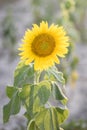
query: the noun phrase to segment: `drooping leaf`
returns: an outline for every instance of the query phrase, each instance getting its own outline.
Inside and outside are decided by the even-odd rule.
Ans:
[[[51,93],[51,84],[47,81],[42,81],[44,82],[40,82],[40,84],[38,86],[39,90],[38,88],[38,96],[40,100],[41,105],[42,104],[45,104],[48,100]]]
[[[59,125],[63,123],[67,118],[69,114],[69,112],[67,108],[65,108],[67,107],[63,108],[58,107],[56,108],[55,109],[58,119]]]
[[[17,67],[14,74],[14,86],[19,87],[21,87],[25,84],[29,84],[34,82],[34,73],[33,64],[27,65],[24,64],[24,62],[20,62]]]
[[[20,111],[21,103],[19,95],[19,93],[17,90],[13,95],[9,103],[3,107],[3,120],[5,124],[9,119],[10,117],[10,115],[14,115],[18,113]]]
[[[49,82],[47,81],[43,81],[39,83],[35,86],[34,91],[34,103],[33,110],[35,112],[33,113],[38,112],[40,111],[40,107],[44,106],[48,100],[51,94],[51,86]]]
[[[36,124],[40,130],[59,130],[59,127],[57,117],[55,111],[54,112],[52,108],[47,109],[45,108],[44,107],[43,111],[42,111],[36,116],[35,121]]]
[[[65,105],[66,104],[68,100],[63,91],[61,87],[60,87],[55,83],[52,84],[53,88],[52,86],[52,92],[54,99],[59,100]]]
[[[56,67],[54,67],[48,70],[48,74],[52,76],[51,77],[53,76],[57,82],[59,82],[64,85],[65,83],[65,79],[63,77],[63,73],[58,71]]]
[[[50,107],[52,108],[43,108],[43,110],[39,112],[39,115],[38,113],[35,119],[35,122],[38,128],[42,130],[60,130],[59,125],[64,122],[65,118],[66,119],[68,115],[68,111],[69,110],[60,108],[56,108]]]
[[[28,113],[32,118],[32,115],[40,111],[40,107],[45,105],[49,98],[51,94],[51,85],[48,81],[44,81],[37,84],[33,85],[27,85],[29,84],[25,85],[24,84],[24,88],[23,86],[22,89],[19,95],[20,95],[20,97],[24,102],[24,99],[26,103],[28,108],[27,109]]]

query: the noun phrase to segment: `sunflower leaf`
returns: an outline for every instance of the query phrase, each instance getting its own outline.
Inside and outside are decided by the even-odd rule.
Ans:
[[[40,100],[41,105],[42,104],[45,104],[48,100],[51,93],[51,85],[48,81],[44,81],[40,83],[38,87],[39,87],[38,92],[38,96]]]
[[[59,125],[63,123],[67,117],[68,115],[68,110],[66,109],[58,108],[60,107],[55,108],[51,107],[52,108],[43,108],[43,110],[39,112],[40,113],[36,115],[35,122],[38,128],[42,130],[60,130]]]
[[[22,101],[26,103],[27,104],[27,108],[28,112],[27,114],[29,114],[31,116],[40,111],[40,107],[44,106],[48,100],[51,94],[51,85],[48,81],[45,81],[41,82],[37,84],[33,85],[29,85],[29,84],[23,86],[21,91],[19,95]]]
[[[65,107],[66,108],[57,107],[56,109],[55,107],[56,114],[58,115],[56,115],[58,118],[59,125],[63,123],[67,118],[69,114],[69,112],[67,108]]]
[[[54,99],[59,100],[65,105],[66,104],[68,100],[63,91],[61,88],[62,87],[60,87],[55,83],[52,84],[53,88],[52,86],[52,92]]]
[[[24,62],[20,62],[17,67],[14,73],[14,86],[19,87],[21,87],[25,84],[29,84],[34,82],[34,73],[33,64],[27,65],[24,64]]]
[[[9,119],[10,117],[10,115],[14,115],[18,113],[20,111],[21,103],[19,95],[19,93],[17,90],[13,95],[9,103],[3,107],[3,120],[5,124]]]
[[[66,119],[68,115],[68,110],[67,109],[63,109],[58,107],[59,108],[55,108],[51,107],[52,108],[43,108],[43,110],[38,113],[40,114],[37,114],[35,119],[35,123],[39,129],[44,130],[60,130],[59,125],[64,122],[65,118]]]
[[[49,76],[50,74],[52,78],[52,75],[57,81],[58,82],[59,82],[64,85],[65,83],[65,79],[63,77],[63,73],[58,71],[56,67],[54,67],[48,70]]]

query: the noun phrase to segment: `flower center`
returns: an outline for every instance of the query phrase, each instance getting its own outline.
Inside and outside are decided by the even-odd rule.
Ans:
[[[55,47],[55,40],[54,39],[51,35],[47,34],[41,34],[37,36],[36,36],[32,43],[32,51],[37,55],[41,57],[44,57],[50,55],[53,51]]]

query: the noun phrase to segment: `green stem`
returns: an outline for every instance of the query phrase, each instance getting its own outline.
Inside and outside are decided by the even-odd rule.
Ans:
[[[36,85],[39,81],[40,76],[40,72],[38,71],[39,72],[35,72],[34,75],[34,85],[32,85],[30,92],[29,103],[28,112],[31,117],[33,117],[33,112],[34,98],[35,98],[34,95],[34,91],[35,83]]]
[[[40,71],[36,71],[38,72],[35,72],[34,77],[34,84],[35,84],[39,83],[40,75],[41,74]]]
[[[33,114],[33,110],[34,98],[34,84],[31,89],[30,94],[29,103],[28,112],[31,116],[32,118]]]

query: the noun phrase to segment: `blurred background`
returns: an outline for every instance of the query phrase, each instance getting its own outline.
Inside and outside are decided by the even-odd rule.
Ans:
[[[22,116],[23,112],[22,108],[21,111],[18,115],[14,116],[12,116],[10,120],[7,124],[3,124],[3,110],[2,112],[3,107],[9,100],[6,96],[6,86],[9,85],[11,86],[13,82],[13,77],[14,71],[19,61],[18,51],[17,49],[20,44],[21,44],[21,40],[27,28],[31,28],[33,23],[39,24],[42,20],[48,21],[49,25],[53,23],[60,25],[61,26],[62,24],[70,37],[70,43],[69,52],[66,57],[66,58],[61,60],[61,64],[59,66],[58,64],[58,69],[63,72],[66,83],[66,92],[69,99],[68,106],[70,113],[68,120],[63,126],[66,130],[87,130],[87,1],[85,0],[31,0],[0,0],[0,130],[26,130],[26,121],[24,117]]]

